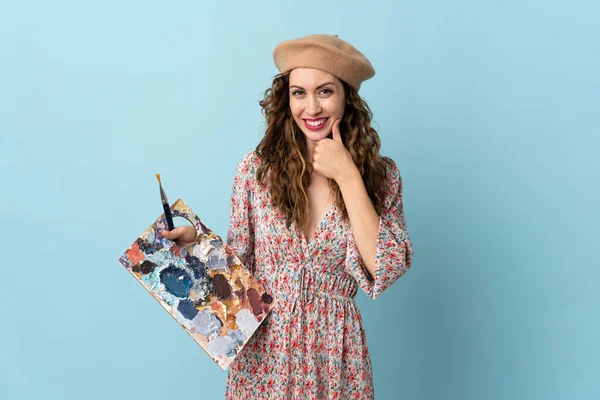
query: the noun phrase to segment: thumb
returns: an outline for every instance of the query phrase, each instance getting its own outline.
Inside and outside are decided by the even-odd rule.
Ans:
[[[163,229],[161,232],[162,236],[170,240],[177,239],[181,234],[180,229],[178,228],[173,229],[175,230],[170,231],[166,229]]]
[[[343,143],[341,138],[341,134],[339,128],[340,123],[340,119],[339,119],[335,121],[332,128],[332,136],[333,140],[339,142],[339,143]]]

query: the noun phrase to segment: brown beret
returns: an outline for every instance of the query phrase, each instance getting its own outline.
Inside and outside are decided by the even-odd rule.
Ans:
[[[375,71],[368,59],[350,44],[340,39],[335,35],[316,34],[296,39],[285,41],[277,45],[273,54],[275,65],[282,74],[295,68],[315,68],[329,73],[346,82],[358,91],[362,82],[374,76]]]

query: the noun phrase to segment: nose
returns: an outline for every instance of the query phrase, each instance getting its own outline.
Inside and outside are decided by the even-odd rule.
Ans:
[[[306,111],[308,115],[312,116],[316,116],[317,115],[322,111],[321,108],[319,100],[316,96],[309,96],[308,103]]]

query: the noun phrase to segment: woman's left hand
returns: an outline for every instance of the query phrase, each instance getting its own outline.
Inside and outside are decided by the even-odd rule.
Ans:
[[[354,169],[357,169],[350,154],[342,142],[340,131],[339,129],[340,119],[337,119],[332,126],[332,135],[333,139],[325,138],[317,142],[314,149],[312,166],[315,171],[339,183],[341,179]]]

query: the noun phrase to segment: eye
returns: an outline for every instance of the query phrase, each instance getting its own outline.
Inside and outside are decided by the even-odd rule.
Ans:
[[[302,91],[300,90],[296,90],[291,93],[294,96],[302,94]]]
[[[321,92],[325,94],[330,94],[334,92],[330,89],[326,88],[321,91]]]

